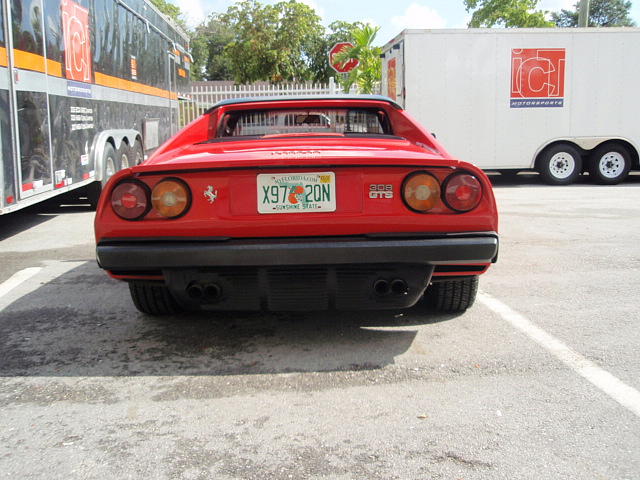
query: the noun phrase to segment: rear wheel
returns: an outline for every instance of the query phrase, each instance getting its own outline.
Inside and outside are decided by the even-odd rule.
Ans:
[[[602,145],[594,150],[590,156],[589,172],[594,178],[597,183],[610,185],[619,183],[627,177],[631,166],[631,156],[627,148],[620,144],[615,143],[611,143],[606,145]]]
[[[537,163],[538,171],[542,176],[546,183],[553,185],[567,185],[573,183],[578,177],[582,171],[582,162],[580,153],[576,147],[568,144],[558,144],[545,149],[540,155]]]
[[[425,300],[430,307],[439,312],[448,313],[460,313],[465,311],[474,304],[478,287],[478,276],[464,278],[433,283],[425,293]]]
[[[138,281],[130,281],[129,286],[130,293],[134,304],[140,312],[151,315],[167,315],[180,312],[182,309],[175,300],[166,286],[162,284]]]

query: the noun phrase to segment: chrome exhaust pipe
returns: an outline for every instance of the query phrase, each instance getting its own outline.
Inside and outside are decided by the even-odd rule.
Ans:
[[[388,281],[384,279],[379,279],[374,282],[373,288],[376,294],[382,296],[386,295],[390,293],[390,286]]]
[[[204,294],[204,290],[203,290],[202,286],[196,283],[192,283],[187,286],[186,290],[187,294],[190,298],[194,300],[198,300],[202,298]]]
[[[220,298],[222,294],[222,289],[218,284],[214,283],[209,283],[211,284],[206,284],[204,287],[204,294],[207,298],[208,299],[212,300],[216,300]]]
[[[405,280],[401,279],[394,279],[390,285],[391,292],[397,295],[406,295],[408,292],[408,286]]]

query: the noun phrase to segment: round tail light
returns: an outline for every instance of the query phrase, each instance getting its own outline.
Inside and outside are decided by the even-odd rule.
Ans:
[[[437,205],[441,195],[440,185],[437,179],[428,173],[420,172],[412,174],[405,179],[403,186],[403,197],[405,202],[410,209],[422,213],[426,212]]]
[[[120,217],[127,220],[137,220],[141,218],[148,212],[150,207],[149,196],[149,190],[147,186],[139,181],[131,180],[126,180],[119,183],[113,190],[111,194],[111,204],[114,212]]]
[[[473,175],[466,173],[457,173],[452,175],[445,181],[444,188],[444,200],[448,207],[457,212],[467,212],[477,207],[482,197],[482,187],[480,181]]]
[[[189,188],[184,182],[178,179],[164,179],[157,184],[153,189],[151,195],[151,201],[154,209],[162,216],[168,218],[176,218],[187,212],[191,202],[191,197]]]

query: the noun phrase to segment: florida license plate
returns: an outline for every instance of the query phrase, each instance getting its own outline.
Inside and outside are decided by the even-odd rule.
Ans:
[[[332,212],[336,210],[335,172],[313,172],[309,173],[261,174],[257,175],[258,212],[264,214],[275,213]]]

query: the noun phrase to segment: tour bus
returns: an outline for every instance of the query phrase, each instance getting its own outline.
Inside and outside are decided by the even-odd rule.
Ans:
[[[5,214],[75,189],[96,204],[103,183],[118,170],[138,163],[178,129],[178,95],[187,90],[191,61],[186,34],[146,0],[0,0],[0,201],[0,214]]]

